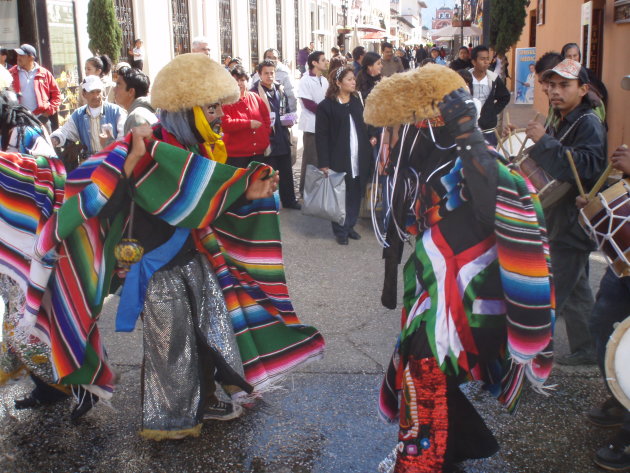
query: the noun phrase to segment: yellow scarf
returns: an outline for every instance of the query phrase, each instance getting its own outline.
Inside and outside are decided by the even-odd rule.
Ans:
[[[207,153],[207,156],[213,160],[224,164],[227,159],[227,153],[225,145],[220,134],[215,133],[206,118],[200,106],[194,106],[193,109],[196,129],[204,139],[203,145]]]

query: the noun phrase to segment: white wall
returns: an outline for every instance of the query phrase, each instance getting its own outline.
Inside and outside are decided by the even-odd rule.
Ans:
[[[170,0],[151,0],[149,1],[137,0],[134,3],[134,16],[137,35],[144,40],[145,55],[144,72],[153,80],[158,71],[168,63],[173,57],[173,48],[171,19]]]

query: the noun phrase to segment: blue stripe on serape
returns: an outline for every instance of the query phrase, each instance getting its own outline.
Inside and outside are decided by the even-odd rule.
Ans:
[[[59,331],[63,336],[66,341],[66,346],[72,351],[71,355],[80,366],[83,362],[87,338],[83,337],[79,332],[79,328],[74,322],[75,320],[71,314],[71,309],[67,304],[66,299],[57,279],[56,274],[51,277],[48,287],[51,293],[51,298],[52,310],[55,315],[55,322],[51,321],[51,325],[56,323],[59,327]]]
[[[550,303],[550,299],[551,295],[549,281],[547,277],[531,277],[514,274],[501,267],[501,280],[504,292],[509,299],[514,302],[525,305],[537,307],[548,307]]]
[[[211,179],[216,166],[215,162],[199,155],[195,155],[191,157],[188,167],[186,167],[179,193],[171,203],[161,212],[157,215],[169,223],[176,224],[188,216],[188,215],[194,208],[200,197],[199,190],[205,188]]]

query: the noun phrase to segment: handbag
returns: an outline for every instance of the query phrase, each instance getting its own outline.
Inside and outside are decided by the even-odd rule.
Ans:
[[[342,225],[345,220],[346,211],[345,198],[346,191],[345,178],[346,173],[342,172],[328,171],[328,176],[316,167],[310,164],[306,166],[302,214],[312,216],[323,218]]]

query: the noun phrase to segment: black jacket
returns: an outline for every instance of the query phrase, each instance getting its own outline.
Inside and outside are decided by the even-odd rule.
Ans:
[[[547,172],[555,179],[573,184],[571,191],[551,207],[545,209],[545,213],[550,241],[553,245],[587,251],[595,248],[593,243],[578,224],[578,211],[574,201],[578,193],[574,177],[566,153],[567,149],[571,151],[577,170],[585,189],[591,189],[606,165],[607,148],[605,128],[593,111],[590,104],[582,103],[542,137],[529,151],[529,155]]]
[[[327,167],[338,172],[346,172],[347,178],[352,176],[350,153],[350,124],[349,117],[352,116],[355,125],[358,141],[359,177],[362,186],[366,185],[369,177],[372,148],[370,144],[367,129],[363,119],[363,107],[360,99],[353,95],[348,104],[342,104],[336,99],[326,98],[318,104],[316,116],[315,137],[319,168]]]
[[[457,71],[463,69],[469,69],[473,67],[471,61],[469,60],[465,61],[459,58],[457,58],[451,62],[449,67],[454,70]]]
[[[495,128],[497,124],[497,117],[509,103],[511,96],[503,81],[499,78],[497,74],[488,70],[487,75],[491,83],[491,91],[481,110],[478,122],[479,127],[483,130]],[[471,74],[473,74],[473,69],[470,69]],[[473,89],[475,86],[473,82]]]

